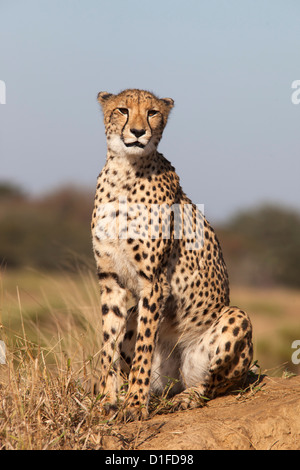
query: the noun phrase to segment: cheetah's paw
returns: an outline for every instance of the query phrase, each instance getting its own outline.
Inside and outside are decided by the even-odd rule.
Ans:
[[[174,411],[184,410],[198,408],[205,406],[206,402],[208,399],[202,395],[201,391],[195,387],[191,387],[176,395],[171,399],[171,410]]]

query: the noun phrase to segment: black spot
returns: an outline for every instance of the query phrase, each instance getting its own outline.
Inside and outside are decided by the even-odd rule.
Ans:
[[[143,277],[148,280],[149,280],[149,278],[141,269],[139,272],[139,275]]]
[[[122,318],[123,316],[118,307],[119,306],[116,306],[112,307],[112,309],[116,316]]]
[[[145,332],[145,336],[149,338],[151,335],[151,331],[148,327]]]
[[[132,330],[128,330],[130,331],[127,331],[124,337],[124,339],[128,339],[130,341],[134,333],[134,331]]]
[[[239,327],[237,327],[233,330],[233,334],[235,337],[238,336],[240,330]]]
[[[236,355],[233,360],[233,364],[236,365],[239,363],[239,356]]]
[[[156,303],[153,303],[150,308],[151,313],[154,313],[156,309]]]
[[[105,332],[104,332],[103,336],[105,342],[106,341],[109,339],[109,334]]]
[[[102,315],[106,315],[109,311],[109,309],[107,305],[105,303],[102,307]]]
[[[99,280],[101,280],[109,277],[109,274],[104,272],[98,272],[97,275]]]

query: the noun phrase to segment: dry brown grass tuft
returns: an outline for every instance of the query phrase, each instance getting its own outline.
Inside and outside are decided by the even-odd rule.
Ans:
[[[25,340],[19,340],[18,348],[13,352],[9,352],[6,365],[1,365],[0,412],[0,449],[59,449],[101,447],[101,437],[105,432],[105,426],[94,426],[97,420],[97,398],[85,393],[78,379],[78,373],[73,371],[68,360],[64,367],[61,362],[57,367],[47,365],[46,360],[47,351],[36,346]],[[93,434],[91,431],[93,424]]]
[[[94,394],[92,385],[98,376],[98,363],[101,346],[101,318],[99,318],[99,300],[95,281],[86,274],[79,279],[64,279],[63,285],[57,285],[60,301],[54,307],[46,294],[43,298],[36,294],[33,299],[33,304],[47,306],[47,319],[43,316],[32,322],[32,315],[26,309],[26,303],[22,303],[24,292],[17,287],[15,298],[18,308],[19,328],[15,317],[11,328],[9,318],[0,321],[1,331],[1,339],[6,343],[6,365],[0,365],[0,449],[20,449],[24,450],[51,449],[100,449],[110,447],[130,449],[137,438],[126,437],[119,431],[116,425],[105,420],[99,412],[101,405],[101,397]],[[57,283],[57,279],[47,278],[48,285]],[[11,306],[11,311],[16,318],[16,306]]]
[[[48,365],[46,357],[50,352],[23,339],[19,339],[18,346],[14,352],[9,352],[6,365],[0,365],[0,450],[64,450],[68,449],[81,450],[110,448],[117,449],[133,449],[139,440],[137,435],[129,435],[118,423],[106,421],[100,413],[101,403],[101,397],[93,394],[84,387],[84,378],[82,374],[82,369],[73,370],[69,359],[59,362],[60,351],[50,351],[56,358],[58,363]]]

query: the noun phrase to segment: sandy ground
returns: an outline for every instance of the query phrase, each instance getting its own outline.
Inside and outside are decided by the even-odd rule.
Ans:
[[[240,396],[234,395],[223,396],[211,401],[203,408],[167,414],[158,415],[144,422],[123,424],[114,429],[113,435],[103,437],[102,446],[107,449],[125,449],[130,441],[130,447],[139,450],[207,450],[219,449],[226,450],[300,450],[300,376],[287,379],[263,377],[256,388]]]

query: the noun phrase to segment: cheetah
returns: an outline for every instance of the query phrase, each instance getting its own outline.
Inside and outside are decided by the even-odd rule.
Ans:
[[[123,409],[129,419],[142,419],[148,416],[149,393],[161,394],[172,378],[174,385],[169,392],[175,409],[184,409],[199,406],[199,397],[213,398],[238,384],[247,374],[253,354],[251,321],[245,312],[229,305],[229,281],[220,245],[214,231],[200,210],[183,192],[175,168],[157,149],[174,102],[171,98],[160,99],[150,92],[136,89],[128,89],[116,95],[102,91],[97,96],[103,112],[107,145],[107,157],[105,165],[98,177],[91,228],[94,252],[101,295],[102,329],[101,373],[99,387],[104,400],[104,412],[117,413],[123,378],[127,376],[127,386]],[[134,306],[127,311],[129,297],[134,299]]]

